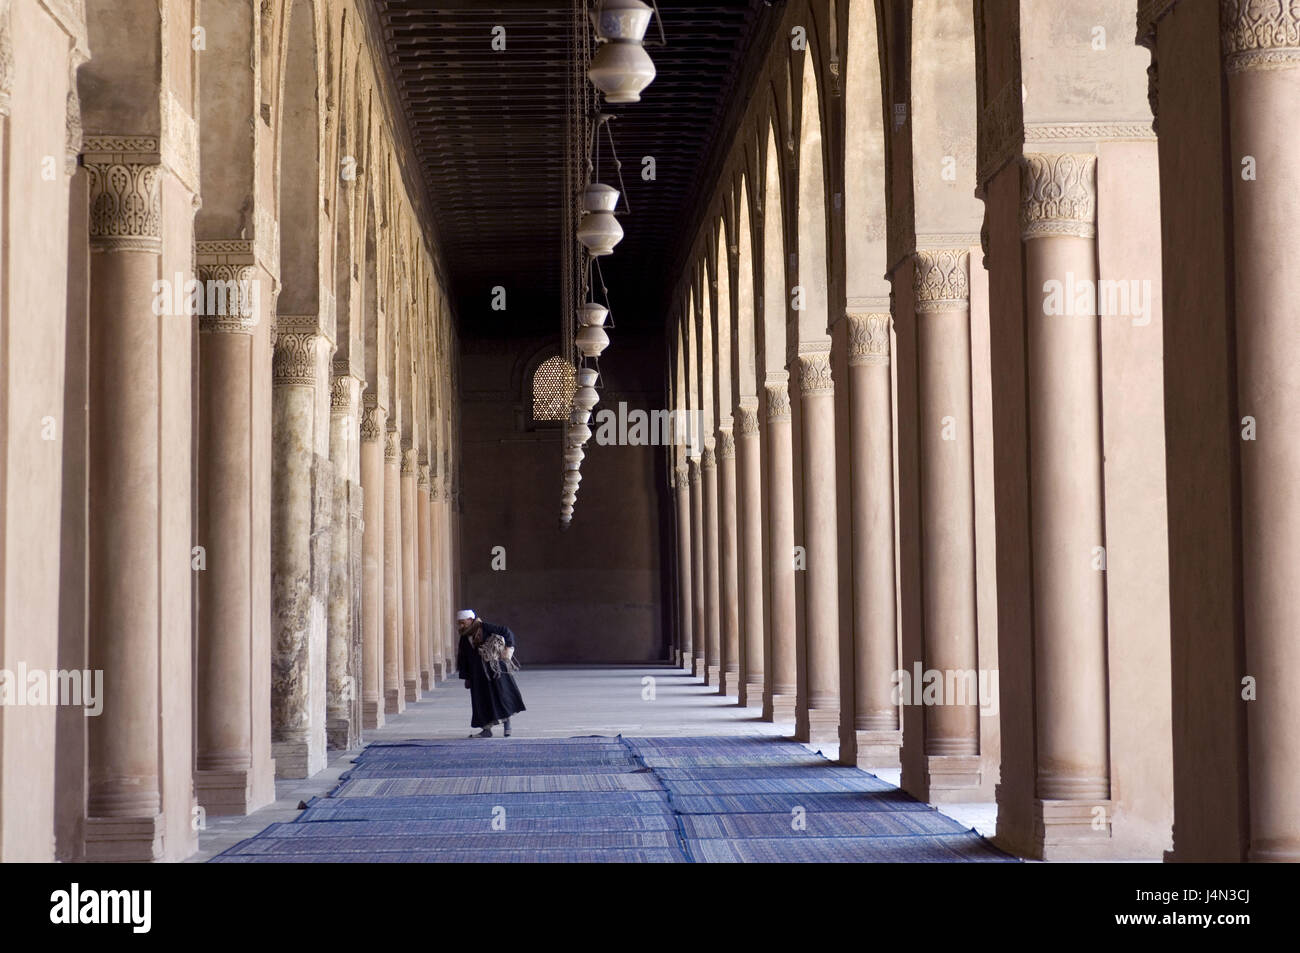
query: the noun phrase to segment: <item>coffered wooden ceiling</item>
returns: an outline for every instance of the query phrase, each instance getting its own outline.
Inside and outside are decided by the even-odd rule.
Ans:
[[[561,0],[373,0],[395,85],[428,193],[464,335],[536,333],[559,329],[564,128],[572,6]],[[673,276],[667,273],[694,219],[694,205],[707,197],[706,165],[724,143],[717,141],[732,98],[742,89],[742,65],[778,12],[765,0],[704,3],[658,0],[668,46],[646,45],[658,73],[637,104],[600,107],[617,118],[611,122],[631,212],[619,216],[627,237],[601,262],[617,322],[649,330],[662,323]],[[507,288],[507,312],[491,311],[491,288]],[[602,156],[602,180],[617,187],[607,151]],[[493,27],[504,27],[506,50],[493,50]],[[642,180],[644,156],[654,156],[655,180]],[[657,43],[658,27],[652,22],[646,40]]]

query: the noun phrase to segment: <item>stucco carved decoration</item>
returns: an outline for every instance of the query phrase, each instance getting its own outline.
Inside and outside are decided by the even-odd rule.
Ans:
[[[1030,153],[1023,157],[1020,219],[1023,238],[1027,240],[1040,237],[1063,236],[1090,238],[1095,237],[1096,195],[1096,155],[1088,153]]]
[[[849,344],[849,366],[889,365],[890,360],[890,315],[886,313],[848,313]]]
[[[917,313],[957,310],[969,306],[969,250],[962,248],[917,249],[914,257],[913,282],[915,309]]]

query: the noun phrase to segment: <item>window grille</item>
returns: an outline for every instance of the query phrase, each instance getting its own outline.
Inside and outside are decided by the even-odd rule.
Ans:
[[[572,408],[572,401],[576,385],[576,371],[573,365],[558,355],[548,359],[538,366],[533,376],[533,421],[562,421],[567,419]]]

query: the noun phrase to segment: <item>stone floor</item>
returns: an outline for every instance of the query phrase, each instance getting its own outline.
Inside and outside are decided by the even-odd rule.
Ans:
[[[794,725],[762,722],[760,707],[740,708],[735,696],[719,696],[716,690],[677,668],[654,664],[642,666],[530,667],[516,675],[528,710],[512,720],[514,738],[564,738],[583,735],[672,736],[733,735],[791,736]],[[277,802],[245,817],[208,818],[206,830],[200,833],[200,849],[189,862],[203,862],[273,823],[291,821],[298,815],[297,805],[334,788],[358,751],[333,751],[327,768],[310,779],[277,781]],[[366,733],[366,741],[463,738],[469,734],[469,696],[458,680],[447,680],[401,714],[389,717],[384,728]],[[942,812],[990,838],[995,832],[997,806],[990,804],[944,804]],[[837,745],[807,745],[831,759],[837,757]],[[898,772],[877,772],[878,777],[897,785]]]

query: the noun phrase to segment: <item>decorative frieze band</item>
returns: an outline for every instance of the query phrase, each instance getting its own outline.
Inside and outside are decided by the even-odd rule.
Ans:
[[[252,334],[258,322],[258,298],[254,265],[204,262],[200,253],[196,267],[199,287],[204,293],[204,306],[198,315],[200,333],[229,333]]]
[[[1222,49],[1226,71],[1230,73],[1259,70],[1300,69],[1300,5],[1293,0],[1220,0]]]
[[[321,335],[310,332],[281,332],[277,336],[273,353],[273,384],[277,386],[314,386],[317,380],[317,357],[318,345],[325,340]]]
[[[758,422],[758,416],[755,410],[747,407],[743,407],[739,409],[739,432],[742,437],[747,437],[756,435],[759,431]]]
[[[732,459],[735,455],[735,447],[733,431],[726,429],[720,429],[718,432],[717,445],[717,455],[719,459]]]
[[[849,344],[849,366],[889,365],[890,361],[890,315],[886,313],[848,313]]]
[[[160,159],[157,138],[146,136],[92,136],[83,140],[84,162],[88,176],[90,221],[88,225],[91,251],[114,252],[140,251],[161,253]]]
[[[802,397],[832,394],[834,390],[829,353],[817,352],[800,354],[800,389]]]
[[[788,389],[788,384],[783,382],[765,384],[768,401],[768,422],[790,421],[791,411]]]
[[[1020,219],[1023,239],[1058,236],[1093,238],[1096,233],[1096,153],[1028,153],[1023,158]]]
[[[964,248],[925,248],[915,251],[913,271],[914,306],[917,313],[959,310],[969,305],[969,251]]]

